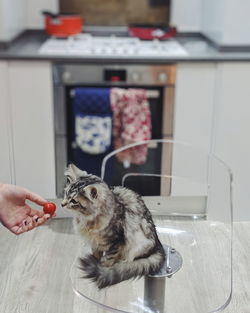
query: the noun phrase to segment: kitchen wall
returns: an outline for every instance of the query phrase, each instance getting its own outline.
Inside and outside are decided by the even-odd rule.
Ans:
[[[204,0],[173,0],[172,2],[171,0],[170,15],[170,24],[174,25],[177,27],[178,31],[185,32],[199,32],[201,28],[201,15],[202,1]],[[219,3],[219,0],[215,0],[213,1],[218,1]]]
[[[205,35],[216,41],[221,41],[222,39],[222,35],[221,31],[224,22],[222,17],[222,13],[224,9],[224,0],[208,0],[210,1],[203,0],[202,9],[202,21],[201,28]]]
[[[7,41],[11,40],[15,37],[21,32],[25,29],[25,10],[26,0],[1,0],[0,3],[0,41]]]
[[[127,25],[130,23],[168,23],[168,17],[169,7],[168,0],[163,1],[157,0],[109,0],[60,0],[60,5],[61,11],[66,13],[71,12],[80,13],[84,18],[86,24],[91,25],[109,25],[120,26]]]
[[[4,0],[0,0],[0,42],[6,42],[10,41],[20,34],[23,31],[27,29],[39,29],[43,28],[43,17],[41,11],[45,10],[49,10],[54,12],[58,12],[58,0]]]
[[[250,45],[250,20],[249,16],[250,8],[250,0],[202,0],[203,4],[202,9],[202,32],[208,37],[220,45],[228,46],[237,45]]]
[[[57,13],[58,11],[58,0],[25,0],[26,2],[26,27],[29,29],[36,29],[43,28],[43,17],[41,13],[44,9],[45,10],[51,11]]]

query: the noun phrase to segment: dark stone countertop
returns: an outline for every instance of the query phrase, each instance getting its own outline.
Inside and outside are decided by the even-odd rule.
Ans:
[[[199,35],[184,35],[186,34],[179,35],[175,38],[184,48],[188,52],[188,56],[172,56],[165,59],[152,59],[148,58],[140,59],[136,58],[134,59],[123,57],[102,58],[73,56],[40,55],[38,51],[41,45],[48,37],[43,31],[26,31],[6,47],[2,47],[0,50],[0,60],[42,60],[54,62],[61,62],[70,63],[74,62],[89,63],[114,63],[155,64],[161,64],[183,62],[235,62],[250,61],[250,52],[224,52],[220,51],[209,42]]]

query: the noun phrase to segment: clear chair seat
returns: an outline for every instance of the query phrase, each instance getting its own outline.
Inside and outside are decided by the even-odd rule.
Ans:
[[[102,167],[102,178],[106,181],[124,186],[140,192],[140,187],[143,181],[149,186],[146,195],[142,194],[143,198],[153,217],[159,238],[165,248],[167,256],[172,253],[171,260],[159,275],[132,280],[125,281],[119,284],[100,290],[90,280],[82,278],[82,273],[79,269],[77,257],[71,269],[71,277],[73,289],[80,298],[83,304],[87,301],[100,308],[114,312],[137,313],[208,313],[222,311],[230,302],[232,290],[232,174],[230,170],[221,160],[205,151],[189,145],[168,140],[152,140],[127,146],[111,153],[104,159]],[[118,153],[130,150],[139,145],[148,145],[150,155],[150,147],[154,147],[156,153],[160,153],[158,170],[153,172],[149,156],[144,164],[133,166],[124,166],[117,157]],[[158,194],[154,191],[152,196],[149,188],[158,185]],[[178,269],[174,272],[174,266],[174,262],[182,262]],[[78,254],[85,253],[81,246]],[[166,273],[169,266],[170,272]],[[171,156],[171,161],[167,160]]]

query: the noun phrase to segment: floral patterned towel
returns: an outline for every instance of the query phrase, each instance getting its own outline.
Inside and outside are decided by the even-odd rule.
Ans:
[[[151,140],[151,115],[146,90],[142,89],[130,89],[112,88],[110,94],[111,104],[113,112],[113,128],[112,130],[115,150],[122,147],[122,146],[144,140]],[[129,149],[119,153],[117,156],[120,161],[125,163],[140,164],[146,163],[147,155],[147,145],[140,145],[140,146]]]

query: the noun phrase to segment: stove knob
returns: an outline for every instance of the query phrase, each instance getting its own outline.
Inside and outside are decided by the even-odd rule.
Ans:
[[[132,76],[132,80],[135,82],[138,82],[140,77],[139,73],[137,72],[133,72],[131,76]]]
[[[159,72],[158,79],[161,83],[163,83],[167,82],[167,74],[165,72],[161,72],[160,74]]]
[[[63,73],[62,77],[64,82],[69,82],[71,79],[71,73],[67,71],[63,72]]]

